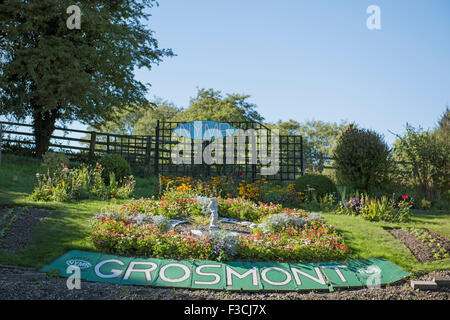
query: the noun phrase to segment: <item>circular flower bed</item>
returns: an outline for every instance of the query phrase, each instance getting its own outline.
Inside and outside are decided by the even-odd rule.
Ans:
[[[195,199],[181,193],[167,193],[159,199],[146,199],[134,200],[120,206],[106,208],[90,220],[92,230],[90,236],[95,246],[102,251],[115,254],[178,259],[226,260],[291,261],[300,262],[344,259],[348,251],[342,236],[337,233],[333,226],[327,224],[321,219],[303,210],[284,208],[280,205],[253,202],[243,198],[227,199],[219,199],[219,216],[251,222],[254,227],[251,234],[232,233],[222,230],[196,235],[191,232],[178,232],[173,229],[174,218],[189,221],[199,216],[204,222],[208,218]]]

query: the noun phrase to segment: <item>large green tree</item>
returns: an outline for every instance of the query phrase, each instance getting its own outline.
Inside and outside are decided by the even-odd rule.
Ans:
[[[110,107],[120,108],[127,105],[145,103],[148,85],[136,80],[134,76],[134,68],[150,68],[165,57],[174,55],[170,49],[160,49],[152,31],[144,23],[150,16],[144,10],[155,5],[155,0],[123,0],[101,1],[82,0],[76,2],[81,10],[81,29],[69,29],[66,22],[70,15],[66,12],[68,7],[75,3],[71,0],[41,0],[37,1],[3,0],[0,4],[0,101],[3,106],[1,113],[19,119],[32,118],[36,147],[36,153],[39,157],[48,149],[50,137],[58,120],[63,123],[78,120],[87,124],[111,118]]]

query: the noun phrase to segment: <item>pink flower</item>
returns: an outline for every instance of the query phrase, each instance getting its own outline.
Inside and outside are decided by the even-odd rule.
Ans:
[[[407,198],[408,200],[408,195],[404,194],[406,195],[402,195],[402,198],[406,200]]]

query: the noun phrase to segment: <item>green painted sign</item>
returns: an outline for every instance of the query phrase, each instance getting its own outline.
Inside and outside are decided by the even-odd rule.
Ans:
[[[80,268],[81,279],[96,282],[106,282],[118,284],[147,285],[161,287],[174,287],[223,290],[243,290],[247,291],[276,290],[292,291],[305,290],[332,290],[336,288],[375,286],[391,283],[406,278],[409,274],[399,267],[384,259],[377,259],[355,260],[344,262],[294,263],[242,262],[193,261],[127,257],[123,257],[98,253],[73,250],[68,252],[40,270],[43,271],[55,269],[60,270],[60,275],[68,277],[72,274],[67,272],[67,267],[76,266]]]

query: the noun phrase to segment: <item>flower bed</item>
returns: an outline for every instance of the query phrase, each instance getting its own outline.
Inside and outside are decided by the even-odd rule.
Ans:
[[[379,199],[372,199],[367,196],[362,196],[360,197],[355,197],[347,201],[341,201],[338,206],[338,209],[334,212],[337,214],[356,215],[360,215],[365,219],[371,221],[403,222],[410,221],[412,203],[410,199],[407,195],[403,195],[398,201],[388,198],[384,196]]]
[[[114,206],[106,207],[103,211],[111,213],[114,218],[120,220],[125,220],[127,216],[132,216],[141,214],[152,215],[160,215],[170,219],[181,219],[204,214],[203,213],[194,195],[189,196],[187,192],[171,191],[166,193],[159,199],[141,199],[133,200],[119,206]],[[254,222],[259,222],[265,217],[283,212],[297,215],[300,217],[307,217],[309,213],[301,209],[289,209],[277,204],[268,204],[260,202],[256,203],[241,197],[228,199],[218,198],[219,206],[219,216],[229,218]]]
[[[145,199],[135,200],[119,206],[106,208],[91,219],[92,232],[90,236],[94,244],[99,250],[114,254],[180,259],[201,259],[222,261],[231,259],[240,260],[281,261],[295,261],[299,262],[341,259],[345,257],[348,250],[344,243],[342,236],[338,234],[332,226],[326,224],[323,220],[313,217],[307,212],[303,210],[284,208],[280,205],[256,203],[244,198],[219,199],[219,216],[255,222],[260,225],[250,234],[231,235],[223,230],[200,236],[187,232],[178,232],[169,229],[169,219],[190,218],[203,214],[196,200],[186,198],[187,193],[177,192],[179,197],[175,198],[175,193],[167,193],[160,199]]]
[[[172,178],[164,176],[160,176],[159,183],[159,187],[160,193],[166,192],[170,190],[175,190],[183,192],[189,191],[199,195],[211,197],[232,198],[241,197],[256,202],[279,203],[285,206],[289,206],[296,207],[304,201],[304,194],[296,191],[293,184],[284,185],[272,184],[264,178],[250,182],[240,179],[235,179],[228,177],[221,176],[204,179],[195,179],[189,176]]]

